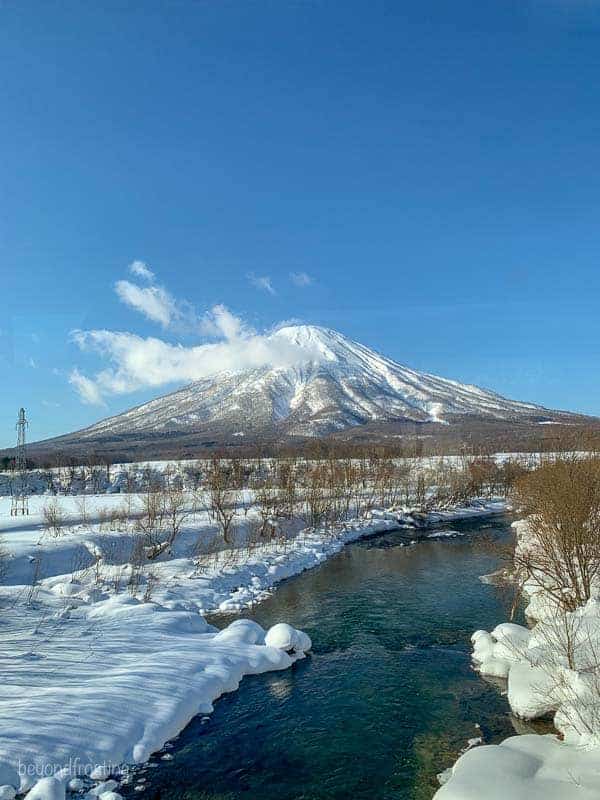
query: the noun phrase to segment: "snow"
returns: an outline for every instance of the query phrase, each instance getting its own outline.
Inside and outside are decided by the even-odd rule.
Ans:
[[[430,417],[430,421],[435,422],[440,424],[449,425],[448,421],[444,420],[442,416],[444,412],[444,404],[437,402],[433,402],[429,404],[428,410]]]
[[[435,795],[435,800],[530,800],[597,800],[600,795],[600,772],[597,752],[576,749],[562,743],[555,736],[523,735],[509,738],[499,745],[484,745],[469,750],[456,763],[449,778]]]
[[[35,660],[23,658],[16,648],[2,653],[4,685],[0,693],[0,780],[24,791],[52,764],[67,767],[69,777],[81,773],[101,779],[117,771],[119,764],[144,762],[187,724],[196,713],[211,713],[214,701],[222,694],[236,689],[244,675],[287,668],[304,655],[303,646],[311,641],[292,628],[293,654],[265,642],[269,632],[248,621],[235,622],[220,633],[196,612],[149,603],[121,594],[69,609],[67,620],[50,622],[51,630],[40,638]],[[98,797],[117,788],[115,780],[104,780],[89,793]],[[48,799],[58,787],[46,781],[40,789]]]
[[[88,791],[88,796],[95,797],[99,797],[105,793],[110,792],[118,787],[117,781],[113,780],[108,780],[100,783],[95,786]],[[99,777],[96,771],[92,771],[96,774],[93,774],[89,777],[95,778]]]
[[[525,590],[529,600],[525,614],[534,623],[531,629],[511,623],[502,623],[490,632],[479,630],[472,637],[474,663],[482,675],[507,679],[507,697],[512,713],[523,719],[535,719],[552,714],[560,737],[528,735],[510,738],[498,745],[479,747],[460,757],[435,796],[435,800],[498,800],[509,797],[513,800],[585,800],[600,797],[600,584],[593,587],[593,598],[571,612],[560,611],[545,591],[526,583]],[[526,520],[514,524],[517,534],[517,549],[533,546]]]
[[[472,635],[473,649],[473,658],[479,665],[479,671],[485,675],[499,677],[507,677],[512,663],[518,661],[520,655],[528,646],[531,633],[527,628],[511,623],[503,623],[495,628],[490,634],[485,631],[477,631]]]
[[[28,800],[64,800],[65,796],[65,782],[61,778],[53,777],[47,777],[39,780],[27,794]]]
[[[303,653],[311,649],[312,643],[309,636],[305,633],[294,628],[288,624],[284,623],[278,623],[268,630],[265,639],[265,644],[287,652],[291,651]]]
[[[117,800],[122,765],[144,763],[152,753],[159,751],[197,714],[210,714],[217,698],[236,689],[245,675],[289,668],[312,648],[309,636],[282,622],[267,631],[251,620],[236,620],[220,631],[205,620],[208,611],[236,612],[264,599],[278,582],[321,563],[351,541],[388,530],[420,527],[503,512],[503,503],[481,503],[428,515],[414,515],[408,510],[386,511],[328,528],[298,531],[294,539],[236,553],[215,552],[200,568],[194,554],[199,538],[208,543],[217,533],[205,510],[194,513],[186,522],[173,549],[151,565],[154,583],[143,582],[138,594],[127,591],[127,577],[134,569],[127,561],[134,530],[137,496],[127,496],[131,509],[131,520],[100,525],[98,519],[123,506],[122,494],[86,496],[88,522],[82,523],[81,497],[59,498],[67,524],[59,536],[50,536],[41,523],[45,496],[30,497],[31,516],[22,520],[9,518],[10,498],[0,498],[0,518],[5,520],[4,544],[10,552],[4,584],[0,589],[0,631],[2,635],[0,705],[0,784],[4,800],[10,800],[11,791],[28,792],[27,800],[64,800],[65,792],[88,789],[88,799]]]

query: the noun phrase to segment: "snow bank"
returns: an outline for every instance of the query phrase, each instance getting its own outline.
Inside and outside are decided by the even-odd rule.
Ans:
[[[535,611],[537,621],[532,629],[509,623],[500,624],[490,633],[478,630],[473,636],[473,660],[482,675],[508,678],[508,698],[512,711],[522,719],[534,719],[556,711],[555,724],[567,742],[582,746],[596,745],[596,739],[600,740],[600,596],[592,598],[584,605],[571,612],[561,611],[550,597],[537,586],[533,587],[524,586],[529,598],[527,609],[529,618],[533,620]],[[527,525],[522,522],[516,525],[519,547],[527,547]]]
[[[205,513],[196,514],[183,529],[173,549],[151,565],[153,584],[143,581],[137,598],[126,589],[134,568],[120,557],[131,552],[132,528],[127,526],[111,530],[80,522],[77,498],[60,498],[68,524],[56,539],[43,532],[41,511],[45,498],[33,497],[29,519],[9,518],[10,499],[0,497],[0,515],[5,521],[4,543],[10,552],[5,586],[0,588],[0,631],[2,635],[0,703],[0,800],[13,800],[14,790],[29,791],[28,800],[64,800],[65,792],[90,788],[90,778],[101,783],[89,799],[119,800],[112,777],[118,778],[121,764],[143,763],[199,713],[210,713],[216,697],[236,689],[245,675],[288,668],[311,648],[310,637],[283,622],[266,631],[250,620],[237,620],[220,632],[203,618],[208,611],[236,612],[264,599],[278,582],[321,563],[351,541],[390,530],[417,527],[503,512],[503,503],[485,503],[428,515],[415,515],[408,510],[388,511],[326,529],[306,531],[286,542],[224,556],[215,552],[200,569],[193,554],[200,535],[207,542],[216,532]],[[89,517],[121,507],[122,499],[115,495],[87,496]]]
[[[41,636],[35,651],[19,652],[16,647],[2,653],[3,683],[0,693],[0,782],[24,791],[35,785],[28,797],[32,800],[59,800],[66,780],[78,774],[106,777],[116,771],[121,763],[141,763],[178,733],[197,713],[211,713],[216,697],[236,689],[244,675],[288,668],[312,646],[307,635],[286,624],[290,646],[280,638],[281,624],[266,632],[255,622],[240,619],[219,632],[199,615],[185,610],[171,610],[153,603],[145,603],[123,594],[69,610],[69,624],[53,626],[52,635]],[[108,781],[91,792],[99,797],[116,788],[116,783]],[[49,770],[61,773],[60,781],[47,774]]]
[[[531,635],[531,631],[521,626],[510,623],[499,624],[491,633],[484,631],[477,631],[472,635],[473,651],[473,659],[479,666],[479,671],[484,675],[507,678],[511,664],[516,663],[523,651],[527,649]]]
[[[204,511],[194,515],[182,530],[169,556],[152,563],[152,569],[157,581],[153,598],[168,605],[173,602],[191,603],[202,614],[213,612],[236,613],[263,600],[277,583],[318,565],[352,541],[391,530],[406,528],[424,529],[461,520],[481,518],[505,512],[507,504],[497,501],[476,501],[469,506],[421,514],[408,509],[373,511],[365,518],[339,524],[332,528],[301,531],[297,524],[298,535],[281,546],[270,544],[234,559],[212,559],[199,572],[195,562],[196,547],[201,537],[207,544],[217,537],[216,527]],[[114,531],[100,530],[92,522],[101,514],[108,515],[122,507],[122,497],[118,495],[87,495],[89,523],[82,526],[76,497],[60,497],[60,505],[68,524],[58,539],[43,532],[42,509],[48,499],[40,496],[30,498],[31,516],[25,519],[9,519],[10,498],[0,498],[0,519],[6,518],[4,542],[11,555],[4,582],[16,586],[30,585],[35,576],[56,593],[79,595],[79,591],[73,587],[72,575],[85,573],[88,582],[96,560],[100,556],[103,573],[107,579],[119,561],[126,563],[131,551],[132,531],[117,527]],[[138,507],[138,496],[131,496],[133,510]],[[251,511],[245,519],[252,520]]]
[[[528,595],[527,616],[538,621],[532,629],[510,623],[502,623],[490,632],[476,631],[472,637],[474,663],[482,675],[507,678],[508,684],[507,698],[513,714],[524,719],[534,719],[553,713],[555,726],[562,737],[529,735],[510,738],[501,744],[476,748],[458,759],[448,779],[435,796],[435,800],[499,800],[509,797],[513,800],[586,800],[600,797],[600,595],[572,612],[561,611],[548,595],[537,586],[526,586],[524,592]],[[529,547],[527,522],[515,523],[518,549]]]
[[[451,776],[435,795],[435,800],[597,800],[600,796],[600,772],[597,752],[581,750],[566,745],[553,736],[524,735],[509,738],[499,745],[482,746],[471,749],[460,758],[453,767]]]

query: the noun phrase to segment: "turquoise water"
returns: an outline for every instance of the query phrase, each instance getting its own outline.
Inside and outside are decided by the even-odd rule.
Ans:
[[[162,762],[160,753],[143,773],[147,788],[141,798],[203,798],[210,800],[317,800],[349,798],[376,800],[429,800],[437,788],[436,773],[451,765],[469,738],[480,735],[475,725],[480,723],[485,741],[492,742],[514,733],[505,698],[470,669],[469,638],[475,628],[491,628],[507,616],[497,591],[477,578],[497,568],[498,558],[493,548],[510,537],[509,520],[504,519],[451,526],[463,535],[454,539],[428,540],[407,547],[402,533],[390,533],[350,545],[328,562],[281,585],[273,596],[248,615],[266,627],[285,620],[311,634],[314,653],[288,671],[245,678],[238,691],[219,700],[212,716],[193,720],[170,750],[174,760]]]

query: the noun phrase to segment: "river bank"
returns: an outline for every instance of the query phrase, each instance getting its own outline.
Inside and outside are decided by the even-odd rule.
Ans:
[[[477,630],[472,636],[474,664],[482,676],[507,679],[507,699],[513,713],[522,720],[533,720],[551,715],[559,735],[527,735],[510,738],[496,745],[478,748],[463,755],[446,775],[447,780],[435,796],[435,800],[501,800],[508,796],[516,800],[591,800],[600,797],[600,771],[598,764],[600,753],[599,675],[600,653],[600,605],[597,589],[591,599],[571,612],[561,608],[553,596],[536,581],[525,582],[524,591],[527,602],[525,612],[532,627],[506,623],[497,624],[491,631]],[[517,534],[517,553],[523,553],[536,546],[526,519],[513,524]]]
[[[142,763],[199,713],[208,713],[216,697],[237,687],[242,675],[289,667],[295,658],[264,644],[264,632],[234,628],[227,635],[207,624],[203,616],[209,611],[233,612],[265,599],[274,585],[329,558],[349,542],[401,526],[411,530],[406,514],[393,516],[381,511],[370,518],[341,525],[335,530],[310,531],[282,547],[272,546],[237,564],[218,564],[198,575],[190,552],[185,551],[198,536],[192,528],[183,535],[171,557],[153,565],[152,595],[135,597],[115,583],[124,566],[102,559],[102,574],[87,566],[81,567],[81,551],[94,554],[124,538],[118,531],[107,535],[73,523],[59,538],[40,537],[40,522],[33,514],[28,527],[4,538],[11,553],[2,599],[3,670],[7,677],[0,693],[0,783],[6,795],[31,790],[33,798],[60,799],[77,775],[121,775],[123,764]],[[467,508],[441,512],[414,522],[422,528],[463,517],[480,518],[501,512],[501,505],[481,503]],[[22,581],[24,570],[34,571],[41,562],[48,574],[28,583]]]

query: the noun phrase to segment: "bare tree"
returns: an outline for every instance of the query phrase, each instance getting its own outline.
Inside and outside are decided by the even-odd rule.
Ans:
[[[545,464],[528,474],[517,483],[516,498],[528,515],[527,540],[515,548],[515,563],[523,579],[547,592],[560,607],[571,610],[584,603],[591,597],[593,583],[600,577],[600,459],[594,457],[584,459],[568,458]]]
[[[208,511],[219,527],[225,543],[229,545],[233,544],[233,528],[240,499],[239,489],[235,488],[232,471],[229,465],[216,459],[211,463],[207,478],[208,500]]]
[[[142,531],[146,545],[146,555],[149,560],[154,560],[166,551],[170,550],[180,533],[182,525],[192,512],[192,508],[188,496],[176,482],[166,483],[156,491],[147,491],[143,497],[143,510],[138,522],[138,529]]]
[[[309,527],[314,528],[325,523],[327,521],[330,511],[330,501],[325,490],[327,482],[327,476],[326,467],[321,464],[317,464],[309,469],[305,482],[304,491],[304,519]]]

